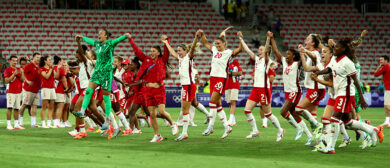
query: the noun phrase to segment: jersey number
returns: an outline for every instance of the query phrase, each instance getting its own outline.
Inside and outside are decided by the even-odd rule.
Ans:
[[[312,92],[314,93],[310,95],[310,98],[314,98],[317,97],[317,91],[314,91],[316,92]]]
[[[339,103],[337,105],[337,109],[341,109],[342,104],[343,106],[344,99],[340,98],[342,99],[339,99]]]
[[[219,52],[213,57],[216,58],[221,58],[222,57],[222,53],[219,53]]]

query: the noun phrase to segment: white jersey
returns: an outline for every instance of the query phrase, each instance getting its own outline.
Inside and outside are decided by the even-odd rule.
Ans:
[[[340,59],[336,59],[336,63],[334,63],[331,69],[332,69],[333,80],[333,84],[335,91],[335,95],[336,97],[341,96],[354,96],[355,94],[355,87],[353,83],[353,79],[349,76],[356,74],[358,72],[355,68],[354,64],[349,58],[344,55]]]
[[[255,67],[254,78],[254,82],[253,86],[257,88],[270,88],[271,85],[269,80],[268,75],[269,67],[272,62],[272,61],[270,58],[267,65],[265,59],[266,58],[261,58],[257,56],[256,57]]]
[[[336,98],[335,96],[335,92],[333,87],[327,87],[328,91],[328,92],[330,99],[334,99]],[[328,63],[328,64],[325,65],[324,68],[332,68],[332,67],[336,62],[336,60],[334,56],[333,55],[331,59]]]
[[[213,55],[212,59],[210,76],[213,77],[218,77],[227,78],[227,72],[228,62],[232,55],[233,51],[229,49],[227,49],[221,52],[214,46],[212,48]]]
[[[94,66],[92,61],[87,59],[87,61],[86,63],[80,62],[82,63],[79,63],[80,70],[79,74],[80,88],[83,89],[87,88],[88,86],[90,76],[91,77],[94,70]],[[88,76],[89,73],[89,78]],[[88,71],[88,75],[87,73]]]
[[[122,74],[125,72],[124,68],[118,69],[118,67],[114,73],[114,76],[120,80],[122,81]],[[119,91],[120,95],[119,93],[119,99],[121,99],[125,97],[125,93],[123,92],[123,88],[122,84],[114,80],[115,81],[117,86],[118,86]]]
[[[290,64],[288,64],[285,57],[282,57],[283,73],[283,79],[284,87],[284,91],[289,93],[294,92],[301,92],[301,88],[299,84],[299,80],[300,72],[299,62],[295,61]]]
[[[178,57],[179,63],[179,73],[180,81],[181,85],[190,85],[194,83],[195,83],[195,73],[193,67],[193,60],[191,59],[190,58],[188,54],[182,58]]]
[[[325,89],[325,86],[316,82],[312,80],[310,76],[313,73],[311,72],[305,72],[305,76],[304,85],[307,89],[317,89],[315,88],[321,89]],[[324,69],[323,64],[321,64],[321,56],[318,50],[313,50],[312,53],[316,57],[316,61],[315,66],[320,70]],[[306,61],[306,65],[311,66],[313,66],[314,65],[311,59],[311,58],[308,57]],[[323,80],[323,77],[321,76],[317,77],[321,80]]]

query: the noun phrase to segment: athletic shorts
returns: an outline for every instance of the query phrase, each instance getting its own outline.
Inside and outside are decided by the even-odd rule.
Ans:
[[[271,94],[270,89],[262,88],[253,88],[250,95],[248,99],[253,101],[262,105],[267,105],[271,103]]]
[[[101,101],[103,101],[103,95],[102,91],[104,90],[100,89],[97,89],[99,90],[95,90],[93,94],[93,98],[96,100]]]
[[[42,88],[41,91],[41,96],[42,100],[56,100],[56,96],[55,89],[53,88]]]
[[[386,90],[384,96],[384,105],[390,105],[390,91]]]
[[[352,112],[352,108],[356,108],[356,106],[354,96],[349,96],[348,98],[345,96],[337,96],[335,100],[334,109],[336,112],[347,113]]]
[[[301,98],[302,94],[301,92],[285,92],[285,100],[288,101],[289,101],[296,105],[298,104]]]
[[[123,110],[123,111],[126,116],[128,114],[128,110],[131,104],[131,100],[130,100],[125,97],[121,99],[120,102],[120,108],[125,110]]]
[[[181,95],[182,93],[181,97],[182,95],[182,101],[192,102],[196,95],[196,84],[192,84],[190,85],[182,85],[182,90]]]
[[[213,92],[221,93],[219,94],[223,95],[225,92],[225,90],[226,78],[218,77],[210,77],[210,94],[211,96]]]
[[[10,109],[18,109],[16,110],[20,109],[21,103],[22,93],[17,94],[11,93],[7,93],[6,96],[7,104],[7,108]]]
[[[64,94],[56,93],[56,97],[55,102],[58,103],[65,103],[66,99],[66,95]]]
[[[334,106],[335,104],[335,99],[331,98],[329,98],[328,101],[327,106]]]
[[[238,99],[239,89],[227,89],[225,92],[225,100],[228,104],[229,103],[232,101],[237,101]]]
[[[71,102],[74,104],[76,104],[78,100],[81,95],[82,94],[75,94],[77,95],[73,95],[75,96],[73,97]]]
[[[162,104],[166,104],[166,95],[165,90],[162,86],[158,88],[148,87],[145,88],[144,96],[146,104],[146,106],[156,106]]]
[[[67,93],[69,94],[65,94],[65,104],[70,104],[71,102],[71,93]]]
[[[314,105],[319,105],[319,103],[325,96],[325,94],[326,90],[324,89],[307,89],[306,98],[308,98],[310,102]]]
[[[34,105],[38,106],[40,103],[40,98],[38,93],[33,93],[28,91],[24,91],[24,89],[22,93],[22,98],[23,104],[28,105]]]
[[[133,97],[132,102],[133,103],[139,104],[143,106],[146,106],[145,98],[144,97],[143,92],[136,92]]]
[[[111,92],[110,97],[111,103],[113,103],[120,102],[119,95],[120,97],[120,92],[118,91],[114,93],[112,93]]]
[[[86,91],[85,87],[83,90],[82,88],[79,92],[80,96],[85,96]]]

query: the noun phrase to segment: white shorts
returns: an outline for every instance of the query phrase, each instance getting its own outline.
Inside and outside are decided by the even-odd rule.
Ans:
[[[41,91],[41,96],[42,100],[56,100],[56,96],[55,89],[53,88],[42,88]]]
[[[32,105],[36,105],[37,107],[40,103],[40,98],[38,93],[34,93],[27,91],[23,90],[22,95],[22,100],[23,104],[31,106]]]
[[[66,99],[66,95],[64,94],[56,93],[56,96],[55,103],[65,103]]]
[[[384,105],[390,105],[390,91],[387,91],[386,89],[384,96]]]
[[[239,89],[229,89],[225,91],[225,100],[228,104],[229,103],[234,100],[235,101],[239,100],[238,99]]]
[[[67,96],[65,93],[65,104],[71,104],[72,97],[70,92],[69,94],[68,92]]]
[[[7,108],[10,109],[18,109],[16,110],[20,109],[21,103],[21,101],[22,93],[18,94],[8,93],[6,94],[7,104]]]

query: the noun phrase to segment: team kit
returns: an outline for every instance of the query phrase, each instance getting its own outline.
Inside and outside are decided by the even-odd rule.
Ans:
[[[228,49],[225,35],[227,28],[211,44],[202,30],[196,31],[192,44],[179,44],[175,50],[166,35],[161,36],[161,45],[152,46],[147,56],[135,43],[131,34],[127,33],[115,39],[111,39],[111,33],[105,29],[100,30],[96,40],[77,34],[74,39],[78,46],[74,55],[77,60],[66,62],[57,56],[51,57],[34,53],[30,62],[26,66],[26,59],[10,56],[10,66],[4,73],[7,85],[7,130],[23,129],[23,112],[27,109],[31,117],[31,127],[50,128],[72,127],[68,120],[69,112],[76,117],[75,129],[67,133],[77,139],[87,138],[87,132],[94,131],[95,126],[99,127],[97,131],[110,139],[119,135],[142,134],[140,126],[146,123],[152,126],[154,134],[150,142],[156,143],[165,140],[160,133],[157,118],[161,118],[171,127],[173,136],[177,136],[176,141],[182,141],[189,138],[188,129],[193,123],[193,114],[196,108],[206,116],[205,124],[209,124],[202,135],[208,136],[214,133],[214,126],[217,115],[224,127],[222,138],[227,138],[236,124],[234,112],[228,119],[222,105],[222,95],[230,105],[231,111],[235,107],[240,86],[239,78],[242,74],[241,64],[234,58],[243,50],[254,62],[253,87],[244,109],[245,116],[251,128],[248,139],[259,137],[260,133],[252,110],[260,104],[260,111],[264,115],[263,126],[269,120],[276,129],[276,142],[282,141],[285,132],[278,119],[271,111],[272,81],[277,68],[282,67],[285,97],[285,101],[280,111],[281,115],[292,127],[296,128],[296,141],[305,134],[307,138],[306,145],[313,145],[315,151],[331,154],[335,153],[337,139],[340,134],[344,137],[339,147],[345,147],[351,142],[346,129],[355,130],[362,140],[362,148],[374,147],[384,139],[383,130],[389,123],[375,127],[361,117],[359,111],[368,107],[364,99],[360,79],[360,66],[354,53],[355,48],[359,46],[366,31],[363,31],[359,39],[342,38],[338,41],[331,40],[324,42],[319,34],[309,34],[303,44],[294,49],[288,49],[283,56],[278,49],[272,32],[267,32],[266,44],[253,51],[247,45],[241,32],[237,32],[238,48]],[[181,87],[181,99],[182,105],[178,123],[174,121],[166,110],[166,91],[164,80],[170,75],[167,69],[170,55],[177,59]],[[198,74],[193,61],[202,46],[212,55],[209,80],[210,92],[209,111],[197,100],[196,95]],[[115,46],[125,40],[129,41],[135,56],[133,59],[124,59],[114,55]],[[319,123],[317,119],[317,111],[319,103],[325,96],[328,91],[329,99]],[[36,122],[37,106],[41,103],[41,125]],[[377,69],[376,76],[386,73],[388,64]],[[306,91],[306,96],[302,98],[301,77]],[[390,105],[390,95],[385,94],[385,105]],[[10,125],[12,110],[14,119],[14,126]],[[94,47],[94,50],[81,43],[82,41]],[[310,125],[306,125],[303,119],[307,120]],[[276,56],[271,59],[271,51]],[[388,63],[388,58],[383,57]]]

